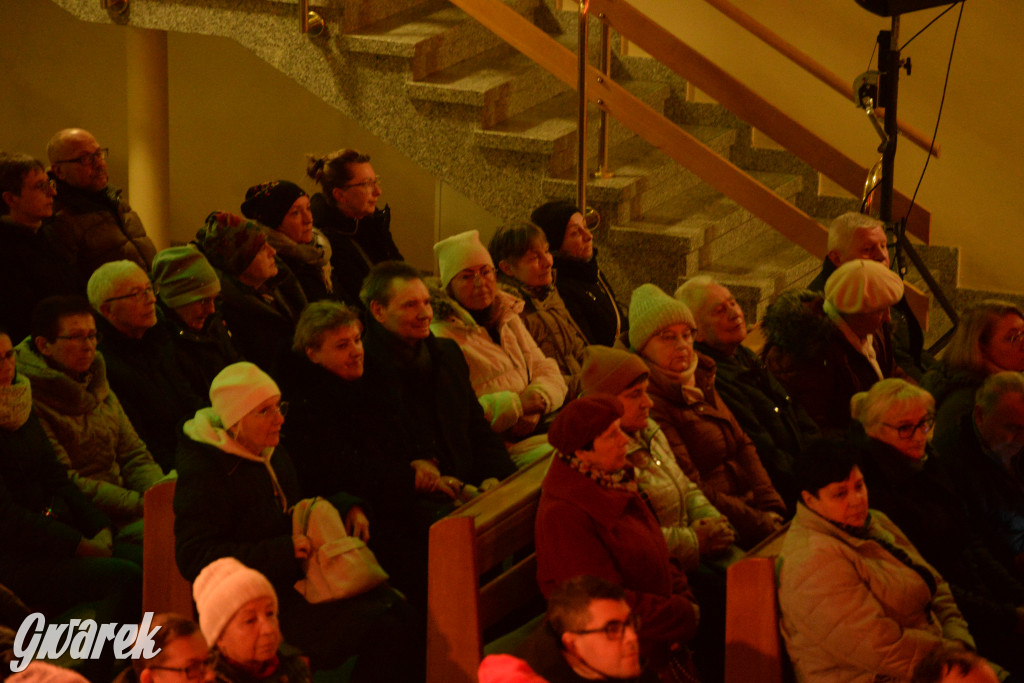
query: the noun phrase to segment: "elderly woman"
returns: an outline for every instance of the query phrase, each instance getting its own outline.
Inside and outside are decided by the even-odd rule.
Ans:
[[[971,306],[964,312],[954,333],[935,367],[925,374],[921,384],[934,396],[937,405],[936,424],[940,435],[953,428],[973,410],[975,393],[989,375],[1002,371],[1024,372],[1024,311],[1014,304],[996,300],[985,300]]]
[[[333,602],[310,604],[292,586],[303,577],[302,561],[310,551],[309,541],[303,536],[293,536],[290,509],[301,497],[295,469],[286,450],[278,445],[287,405],[281,403],[281,392],[269,376],[252,363],[237,363],[222,370],[210,388],[211,407],[202,409],[186,424],[178,455],[179,479],[174,499],[177,565],[185,577],[194,581],[202,568],[217,558],[231,556],[266,576],[280,595],[280,619],[288,639],[310,657],[313,669],[337,667],[353,654],[360,654],[358,668],[366,674],[378,671],[383,680],[415,680],[419,658],[394,658],[393,651],[418,650],[411,629],[414,618],[404,599],[386,584],[357,596]],[[368,520],[354,498],[340,491],[328,499],[340,512],[350,534],[365,539],[370,533]]]
[[[410,433],[404,416],[383,401],[380,392],[371,391],[363,379],[362,325],[356,310],[338,302],[322,301],[309,304],[297,324],[292,356],[281,376],[283,393],[291,407],[285,435],[294,458],[304,496],[330,496],[344,489],[367,501],[374,527],[371,546],[392,575],[392,581],[416,605],[426,608],[427,540],[429,525],[455,508],[453,498],[476,488],[463,483],[472,479],[473,472],[445,473]]]
[[[321,192],[314,195],[310,203],[314,224],[328,237],[333,253],[331,260],[334,297],[362,309],[359,292],[363,282],[373,265],[389,260],[403,260],[390,232],[390,209],[386,204],[382,210],[377,206],[381,193],[381,180],[372,167],[369,156],[353,149],[342,149],[320,157],[308,156],[307,175],[320,186]]]
[[[290,347],[295,323],[308,302],[298,281],[288,267],[278,258],[264,231],[255,223],[231,214],[214,212],[207,217],[206,224],[197,232],[196,242],[208,260],[219,272],[223,315],[233,334],[233,340],[244,357],[268,371],[273,371]]]
[[[887,379],[877,383],[869,391],[856,394],[851,402],[853,415],[867,435],[863,473],[872,494],[873,507],[883,512],[898,526],[921,553],[948,581],[957,604],[970,624],[980,652],[1016,672],[1024,670],[1020,646],[1024,635],[1024,587],[994,558],[968,518],[968,514],[955,482],[947,473],[941,460],[932,451],[929,438],[934,422],[934,401],[928,392],[903,380]]]
[[[536,521],[536,545],[539,586],[546,597],[567,579],[580,575],[598,576],[625,588],[627,601],[641,621],[639,632],[642,655],[652,657],[657,669],[665,667],[673,653],[686,653],[686,648],[677,649],[695,636],[698,612],[684,574],[672,561],[658,521],[638,493],[632,467],[626,463],[628,437],[620,427],[624,409],[620,400],[610,395],[598,394],[573,400],[556,416],[547,437],[557,450],[544,481]]]
[[[585,348],[588,344],[587,339],[572,317],[554,285],[554,273],[547,239],[541,229],[529,223],[520,223],[503,228],[492,237],[488,249],[498,268],[498,280],[503,289],[524,301],[525,305],[520,315],[527,329],[545,355],[556,360],[568,387],[568,397],[576,397],[580,392],[579,381]]]
[[[218,679],[214,667],[219,664],[216,654],[211,651],[198,624],[177,614],[163,613],[154,616],[151,623],[153,650],[156,654],[148,659],[142,657],[131,660],[131,667],[124,670],[113,683],[162,683],[166,681],[188,681],[210,683]],[[304,668],[308,679],[308,668]],[[296,677],[296,681],[307,680]]]
[[[832,680],[870,683],[879,680],[909,681],[918,662],[930,652],[941,647],[974,649],[974,641],[944,579],[925,561],[899,528],[882,513],[868,508],[868,490],[859,466],[860,447],[850,442],[831,439],[811,443],[796,464],[802,497],[780,553],[779,596],[782,630],[798,681]]]
[[[247,190],[245,200],[240,207],[243,215],[258,222],[269,229],[266,234],[271,245],[296,276],[309,302],[330,297],[334,286],[331,277],[331,246],[325,235],[313,226],[313,218],[310,208],[310,200],[306,192],[296,184],[283,180],[278,180],[255,185]]]
[[[729,519],[738,533],[737,544],[748,549],[781,526],[786,508],[763,466],[755,448],[715,389],[715,361],[693,350],[694,317],[686,306],[649,283],[635,289],[631,300],[632,322],[628,335],[629,348],[642,357],[650,371],[651,416],[664,430],[679,465],[688,478],[697,483],[715,508]]]
[[[439,263],[442,291],[432,291],[434,314],[431,330],[436,336],[451,338],[458,343],[469,366],[470,380],[493,430],[511,441],[518,441],[534,432],[543,416],[557,410],[563,404],[567,388],[555,360],[545,357],[519,316],[524,306],[523,301],[497,289],[495,269],[490,254],[480,241],[478,232],[474,230],[456,235],[433,245]]]
[[[600,217],[591,211],[586,218],[574,203],[563,199],[546,203],[532,212],[531,221],[542,229],[550,246],[554,249],[554,265],[558,273],[556,287],[573,319],[591,344],[611,345],[629,325],[625,312],[618,303],[607,279],[599,267],[591,230],[597,226]]]
[[[212,562],[203,569],[194,582],[193,591],[203,637],[215,654],[216,680],[226,683],[311,683],[312,676],[306,662],[295,652],[282,648],[283,639],[278,620],[278,599],[274,587],[261,573],[246,566],[233,557],[224,557]]]

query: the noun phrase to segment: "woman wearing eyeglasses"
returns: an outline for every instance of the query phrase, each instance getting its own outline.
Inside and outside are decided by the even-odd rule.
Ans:
[[[286,639],[310,657],[313,669],[334,669],[355,653],[360,655],[353,680],[409,681],[422,680],[422,656],[394,657],[396,651],[415,653],[418,647],[414,615],[404,599],[386,583],[359,596],[311,605],[293,586],[304,577],[302,562],[310,554],[310,540],[302,535],[294,536],[290,508],[301,500],[300,487],[293,462],[279,440],[287,406],[276,383],[253,363],[243,362],[228,366],[214,379],[209,392],[211,407],[202,409],[184,425],[177,458],[179,477],[174,498],[177,565],[186,579],[194,581],[207,564],[229,555],[266,576],[278,594],[281,626]],[[354,497],[340,491],[328,499],[340,513],[349,534],[367,540],[370,532],[368,519]]]
[[[333,253],[331,259],[334,296],[350,305],[363,308],[358,295],[363,281],[373,265],[388,260],[404,260],[393,239],[390,229],[390,210],[388,206],[378,207],[378,201],[381,195],[381,177],[374,172],[369,156],[353,149],[342,149],[320,157],[308,155],[307,175],[321,187],[321,191],[313,196],[310,202],[314,225],[327,236]]]
[[[162,613],[154,616],[151,623],[153,650],[157,654],[150,659],[140,658],[131,660],[131,667],[125,670],[115,679],[114,683],[208,683],[217,680],[215,669],[219,658],[211,651],[198,624],[191,620],[172,613]]]
[[[1020,647],[1024,633],[1024,585],[1012,576],[988,550],[977,529],[973,527],[958,493],[958,487],[932,449],[930,439],[935,422],[934,401],[928,392],[901,379],[888,379],[877,382],[869,391],[856,394],[851,401],[853,417],[863,429],[865,454],[862,471],[871,493],[871,507],[881,510],[903,531],[924,557],[946,579],[978,645],[979,652],[1015,672],[1024,672],[1024,659]]]

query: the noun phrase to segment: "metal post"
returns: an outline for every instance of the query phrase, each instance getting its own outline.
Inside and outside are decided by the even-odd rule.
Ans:
[[[879,90],[879,104],[885,108],[884,128],[889,140],[882,153],[882,178],[879,190],[880,206],[879,219],[887,223],[892,223],[892,209],[895,159],[898,136],[897,111],[898,89],[900,62],[900,54],[898,49],[899,15],[892,17],[891,31],[881,31],[878,36],[879,55],[878,62],[880,75]]]
[[[595,173],[595,177],[602,178],[609,178],[615,175],[609,168],[609,143],[610,133],[609,118],[607,110],[603,106],[600,110],[600,130],[598,140],[598,158],[599,168]],[[605,79],[609,77],[611,65],[611,31],[610,26],[605,20],[605,15],[601,12],[598,17],[602,20],[601,47],[601,60],[600,69]]]
[[[581,210],[586,206],[587,156],[587,113],[586,76],[588,45],[588,5],[587,0],[580,0],[579,4],[578,25],[578,46],[579,52],[578,67],[578,94],[579,98],[578,119],[577,188],[577,205]]]

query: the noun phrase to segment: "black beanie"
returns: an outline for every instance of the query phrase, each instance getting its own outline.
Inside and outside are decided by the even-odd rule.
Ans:
[[[573,202],[566,200],[557,200],[545,204],[536,209],[531,215],[531,221],[543,230],[548,241],[551,250],[556,251],[560,249],[571,217],[576,213],[581,213]]]
[[[246,191],[245,200],[240,207],[243,215],[273,229],[278,229],[291,207],[298,198],[307,194],[302,188],[291,182],[282,180],[264,183],[251,187]]]

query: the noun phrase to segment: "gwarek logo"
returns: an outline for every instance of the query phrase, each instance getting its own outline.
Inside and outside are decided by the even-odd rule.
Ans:
[[[33,659],[58,659],[67,652],[71,658],[82,660],[99,658],[104,646],[110,641],[117,659],[150,659],[160,652],[152,639],[161,627],[150,629],[153,613],[147,611],[140,625],[128,624],[119,627],[114,623],[98,624],[92,619],[71,619],[68,623],[47,625],[43,613],[34,613],[27,617],[18,630],[13,649],[17,661],[11,661],[10,670],[15,673],[23,671]]]

